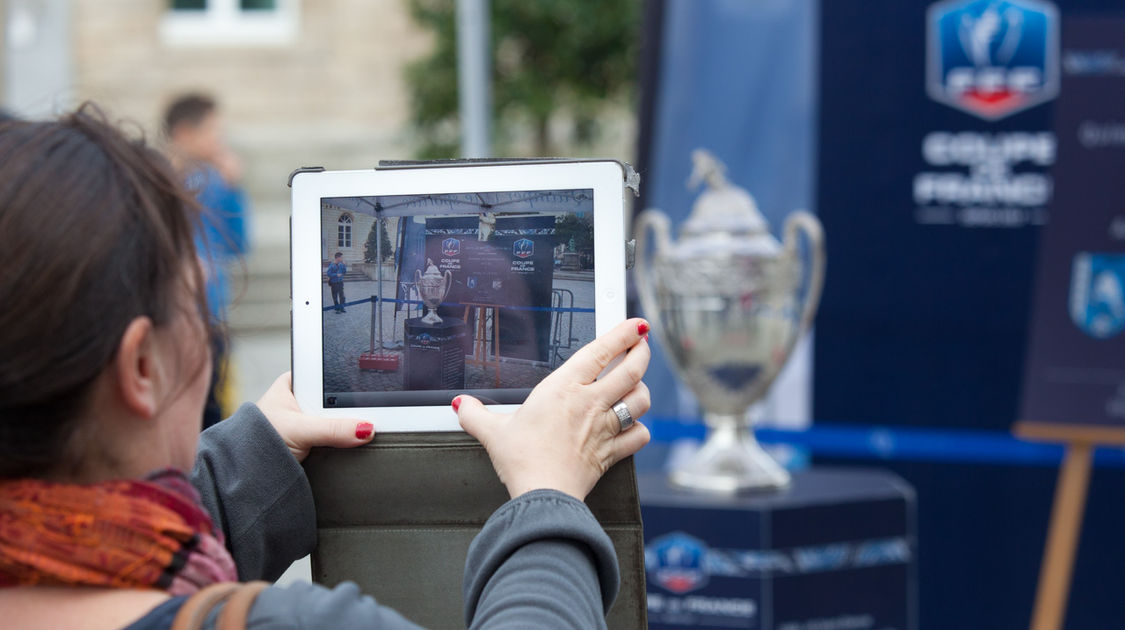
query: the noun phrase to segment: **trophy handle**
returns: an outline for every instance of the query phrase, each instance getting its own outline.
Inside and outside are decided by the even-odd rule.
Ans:
[[[447,270],[444,275],[443,280],[442,297],[442,301],[444,301],[452,287],[452,283],[453,281],[451,271]]]
[[[414,278],[414,282],[415,286],[419,286],[421,278],[422,275],[421,270],[416,269],[415,271]]]
[[[787,217],[784,227],[784,246],[787,256],[797,261],[798,233],[803,232],[808,242],[810,257],[810,272],[807,291],[801,315],[797,334],[794,338],[793,344],[809,329],[815,316],[823,287],[825,268],[825,254],[823,228],[818,219],[813,215],[804,211],[795,211]]]
[[[634,221],[634,237],[636,241],[636,254],[638,259],[633,269],[637,290],[645,316],[652,325],[653,329],[663,341],[663,330],[655,297],[654,286],[649,274],[651,268],[648,242],[649,227],[655,235],[655,252],[664,251],[671,247],[670,232],[670,221],[666,214],[658,210],[648,209],[639,214]]]

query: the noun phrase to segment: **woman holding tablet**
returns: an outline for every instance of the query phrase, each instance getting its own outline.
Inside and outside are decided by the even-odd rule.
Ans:
[[[6,627],[167,628],[196,608],[218,611],[202,627],[222,616],[235,627],[400,628],[414,625],[346,583],[330,590],[310,583],[227,590],[213,585],[274,577],[315,545],[312,497],[299,462],[313,446],[352,447],[371,440],[370,423],[307,416],[298,409],[285,375],[256,404],[246,404],[231,418],[199,434],[211,367],[203,276],[192,242],[198,211],[162,158],[139,142],[128,140],[89,106],[56,122],[0,123],[0,491],[0,604]],[[640,380],[648,364],[647,323],[633,318],[593,341],[539,385],[514,415],[495,414],[467,395],[453,400],[462,426],[483,443],[512,498],[493,515],[471,547],[463,581],[467,624],[472,627],[601,627],[618,588],[617,564],[611,543],[582,501],[608,466],[640,449],[650,439],[646,427],[631,424],[648,409],[648,391]],[[598,381],[597,376],[622,352],[625,358]],[[225,601],[209,608],[208,597]]]

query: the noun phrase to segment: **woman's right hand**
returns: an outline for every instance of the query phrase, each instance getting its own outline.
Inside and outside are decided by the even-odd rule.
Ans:
[[[465,395],[458,396],[453,403],[462,427],[481,442],[489,454],[495,470],[513,498],[535,489],[555,489],[583,500],[601,476],[616,462],[640,450],[651,439],[648,429],[639,422],[623,431],[611,406],[624,401],[634,418],[638,418],[650,409],[649,391],[642,381],[651,355],[646,336],[650,326],[643,319],[630,319],[583,347],[535,388],[521,407],[511,415],[491,412],[478,399]],[[621,353],[626,353],[624,359],[599,380],[598,375]]]

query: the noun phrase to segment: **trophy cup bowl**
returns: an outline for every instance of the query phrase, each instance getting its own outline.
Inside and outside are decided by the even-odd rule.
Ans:
[[[696,178],[709,183],[682,229],[679,242],[671,242],[669,217],[654,209],[639,214],[635,228],[639,260],[634,271],[642,306],[678,377],[692,389],[703,408],[708,435],[700,449],[670,473],[672,485],[690,489],[724,493],[781,488],[789,483],[789,473],[764,452],[753,437],[746,413],[749,406],[763,397],[789,357],[799,337],[812,323],[823,282],[824,256],[822,229],[814,215],[797,211],[786,217],[783,245],[771,236],[749,193],[726,182],[719,162],[704,151],[695,151]],[[806,247],[801,248],[799,234],[805,234]],[[649,231],[656,237],[649,248]]]
[[[443,322],[442,318],[436,314],[436,310],[448,294],[452,286],[452,274],[448,269],[443,276],[431,259],[427,258],[426,263],[426,270],[424,275],[421,270],[415,270],[415,283],[421,300],[428,311],[421,320],[424,324],[435,325]]]

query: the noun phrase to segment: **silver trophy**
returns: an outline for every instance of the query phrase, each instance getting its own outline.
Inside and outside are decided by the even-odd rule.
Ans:
[[[789,215],[784,226],[784,244],[772,236],[751,195],[726,180],[722,163],[705,150],[694,151],[691,187],[703,182],[707,185],[681,229],[679,242],[671,242],[669,217],[654,209],[639,214],[635,227],[639,260],[634,272],[642,307],[679,377],[693,390],[703,408],[709,435],[699,450],[671,472],[672,484],[685,488],[717,492],[780,488],[789,483],[789,473],[760,448],[751,431],[746,409],[762,398],[784,365],[799,338],[813,320],[823,284],[825,258],[821,223],[811,214],[798,211]],[[806,247],[799,246],[801,232],[805,234]],[[649,247],[650,229],[654,240]]]
[[[442,318],[437,315],[436,310],[448,294],[452,286],[452,274],[448,269],[443,276],[431,259],[427,258],[425,274],[420,270],[415,270],[415,283],[421,300],[429,312],[421,319],[422,323],[433,325],[439,324],[443,322]]]

